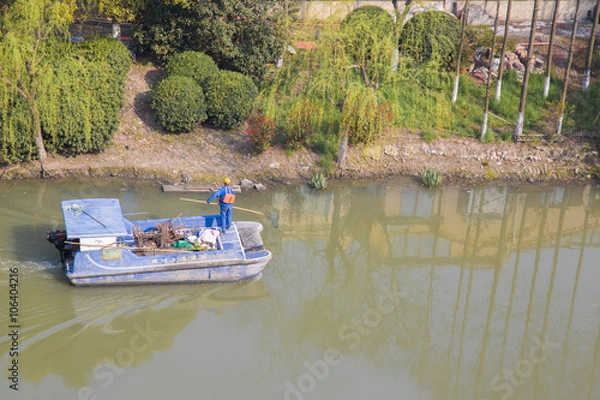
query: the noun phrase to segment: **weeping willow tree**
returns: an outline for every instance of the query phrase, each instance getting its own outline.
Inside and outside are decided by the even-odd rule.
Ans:
[[[118,114],[122,105],[126,75],[131,65],[131,59],[128,49],[119,41],[107,38],[97,38],[76,46],[68,40],[65,22],[70,8],[69,4],[46,0],[17,0],[9,9],[3,20],[3,34],[0,40],[0,163],[10,163],[33,160],[37,154],[42,166],[42,176],[46,174],[44,162],[48,153],[71,155],[101,151],[107,146],[118,126],[119,121]]]
[[[290,135],[290,143],[293,148],[311,142],[319,147],[326,146],[329,153],[336,153],[333,147],[337,148],[337,166],[343,166],[348,143],[364,143],[374,139],[382,130],[382,109],[386,103],[381,99],[380,90],[382,83],[391,81],[394,51],[397,47],[394,20],[386,11],[378,7],[367,6],[358,8],[348,15],[339,26],[335,24],[320,26],[315,48],[308,51],[302,50],[295,56],[288,56],[282,68],[277,70],[276,74],[263,93],[263,107],[268,116],[277,120],[278,110],[286,115],[279,119],[284,128]]]
[[[22,148],[23,141],[20,135],[33,137],[38,157],[41,163],[43,176],[45,172],[45,162],[47,154],[43,139],[39,106],[40,90],[46,80],[50,79],[52,72],[47,66],[45,60],[48,44],[53,38],[67,35],[67,25],[71,20],[73,6],[69,1],[51,0],[16,0],[8,9],[1,22],[0,51],[0,83],[3,87],[4,97],[4,105],[15,104],[22,106],[26,103],[28,116],[31,121],[27,124],[16,124],[29,130],[23,131],[15,131],[15,123],[3,119],[2,134],[4,153],[17,146]],[[21,157],[27,157],[26,152],[21,152]],[[13,116],[3,116],[12,120]],[[16,119],[22,121],[22,116]]]
[[[346,87],[342,108],[341,138],[337,154],[338,167],[343,168],[347,149],[348,141],[352,143],[369,143],[382,131],[385,124],[385,119],[378,100],[377,92],[380,82],[391,74],[396,45],[395,34],[396,29],[394,19],[383,9],[373,6],[365,6],[356,9],[345,18],[342,24],[340,38],[343,44],[345,55],[355,63],[352,68],[359,69],[364,85],[351,84]]]
[[[118,127],[119,121],[119,112],[123,104],[124,84],[131,62],[128,50],[120,41],[110,38],[96,38],[88,41],[82,46],[74,46],[67,42],[57,42],[48,52],[52,61],[49,65],[52,78],[45,86],[39,102],[44,139],[49,152],[68,156],[85,153],[98,153],[107,147]]]
[[[439,11],[428,11],[417,14],[405,23],[400,34],[399,43],[399,47],[403,56],[412,60],[418,65],[434,62],[445,68],[449,68],[451,64],[457,57],[457,46],[461,41],[461,26],[457,18],[445,12]]]
[[[355,63],[355,67],[359,69],[364,82],[365,86],[378,89],[380,78],[388,74],[392,63],[392,57],[394,49],[395,23],[392,17],[380,7],[372,6],[364,6],[358,8],[349,14],[342,22],[340,38],[344,45],[344,51]]]
[[[290,140],[286,143],[295,149],[302,144],[307,144],[319,151],[323,158],[331,156],[330,167],[337,161],[337,168],[343,168],[348,145],[371,143],[379,138],[385,127],[392,125],[420,129],[430,127],[451,129],[455,119],[447,94],[449,79],[448,67],[453,64],[456,53],[456,39],[460,33],[458,19],[448,14],[436,11],[423,12],[410,19],[402,26],[396,25],[388,13],[378,7],[359,7],[340,24],[312,24],[299,24],[290,43],[311,41],[315,43],[310,50],[298,49],[296,55],[286,54],[282,68],[276,69],[263,90],[260,100],[262,112],[273,119]],[[405,21],[408,7],[397,17],[397,21]],[[399,44],[401,57],[397,60],[394,54]]]

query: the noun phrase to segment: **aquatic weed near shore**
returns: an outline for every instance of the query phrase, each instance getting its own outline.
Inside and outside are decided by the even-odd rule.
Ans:
[[[426,167],[422,175],[422,183],[426,186],[430,188],[436,187],[440,185],[443,179],[442,175],[439,171],[427,168]]]
[[[325,189],[327,185],[327,181],[325,176],[323,172],[319,172],[317,173],[311,177],[309,184],[312,189],[317,190],[321,190]]]

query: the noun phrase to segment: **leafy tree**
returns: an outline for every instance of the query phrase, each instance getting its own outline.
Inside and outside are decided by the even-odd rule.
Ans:
[[[454,16],[442,11],[426,11],[417,14],[405,23],[400,34],[399,45],[402,55],[412,58],[415,62],[419,64],[431,61],[436,61],[443,65],[449,65],[455,58],[457,54],[457,45],[461,40],[461,27],[459,22]]]
[[[29,111],[30,125],[37,148],[37,154],[42,166],[42,173],[45,173],[44,164],[47,154],[43,139],[39,107],[40,87],[42,82],[50,76],[52,71],[47,66],[44,60],[49,41],[58,36],[67,34],[67,24],[70,23],[73,10],[72,4],[66,1],[56,0],[16,0],[8,9],[1,22],[0,49],[0,84],[5,86],[5,96],[18,96],[26,103]]]
[[[356,9],[347,15],[341,25],[341,38],[344,43],[344,48],[347,53],[359,67],[365,84],[377,88],[380,76],[389,72],[392,62],[392,55],[396,46],[395,33],[395,22],[388,12],[377,6],[364,6]]]
[[[268,68],[267,64],[275,61],[283,50],[283,32],[279,22],[282,16],[274,0],[222,0],[194,2],[188,5],[166,3],[162,0],[149,0],[147,4],[141,8],[137,16],[134,35],[142,52],[147,52],[157,57],[158,61],[165,62],[174,54],[188,50],[201,51],[213,58],[221,69],[236,71],[252,77],[257,82],[263,78]]]

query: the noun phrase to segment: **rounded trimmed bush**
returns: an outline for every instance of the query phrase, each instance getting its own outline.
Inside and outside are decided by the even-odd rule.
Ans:
[[[126,77],[131,67],[132,63],[131,53],[121,41],[110,37],[102,36],[97,36],[90,39],[85,39],[79,46],[79,50],[87,60],[96,62],[99,61],[106,61],[111,68],[121,77]]]
[[[188,77],[175,75],[165,78],[153,88],[152,95],[151,106],[155,113],[158,121],[167,131],[176,133],[183,132],[188,132],[199,125],[207,119],[206,106],[204,92],[198,83],[193,79]]]
[[[457,53],[457,48],[460,41],[460,34],[461,30],[460,23],[457,18],[443,11],[426,11],[417,14],[406,22],[400,35],[399,42],[399,48],[403,55],[410,57],[419,64],[434,60],[438,61],[446,65],[450,64],[455,58]]]
[[[381,7],[375,6],[361,6],[348,14],[342,22],[341,27],[344,38],[346,50],[350,56],[356,59],[360,59],[370,56],[374,48],[387,40],[394,40],[395,27],[395,23],[391,15]]]
[[[256,100],[258,96],[258,90],[252,79],[240,73],[231,71],[222,71],[210,78],[207,84],[206,95],[208,122],[219,128],[230,129],[239,125],[245,121],[253,109]]]
[[[167,63],[165,67],[166,72],[166,76],[172,76],[176,75],[189,77],[193,79],[204,89],[206,88],[206,83],[208,79],[219,72],[219,69],[217,65],[211,57],[201,52],[193,51],[185,51],[185,52],[174,55]]]

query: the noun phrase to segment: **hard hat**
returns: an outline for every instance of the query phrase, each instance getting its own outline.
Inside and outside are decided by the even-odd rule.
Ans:
[[[230,184],[230,180],[227,176],[225,179],[224,177],[224,184],[228,185]]]

